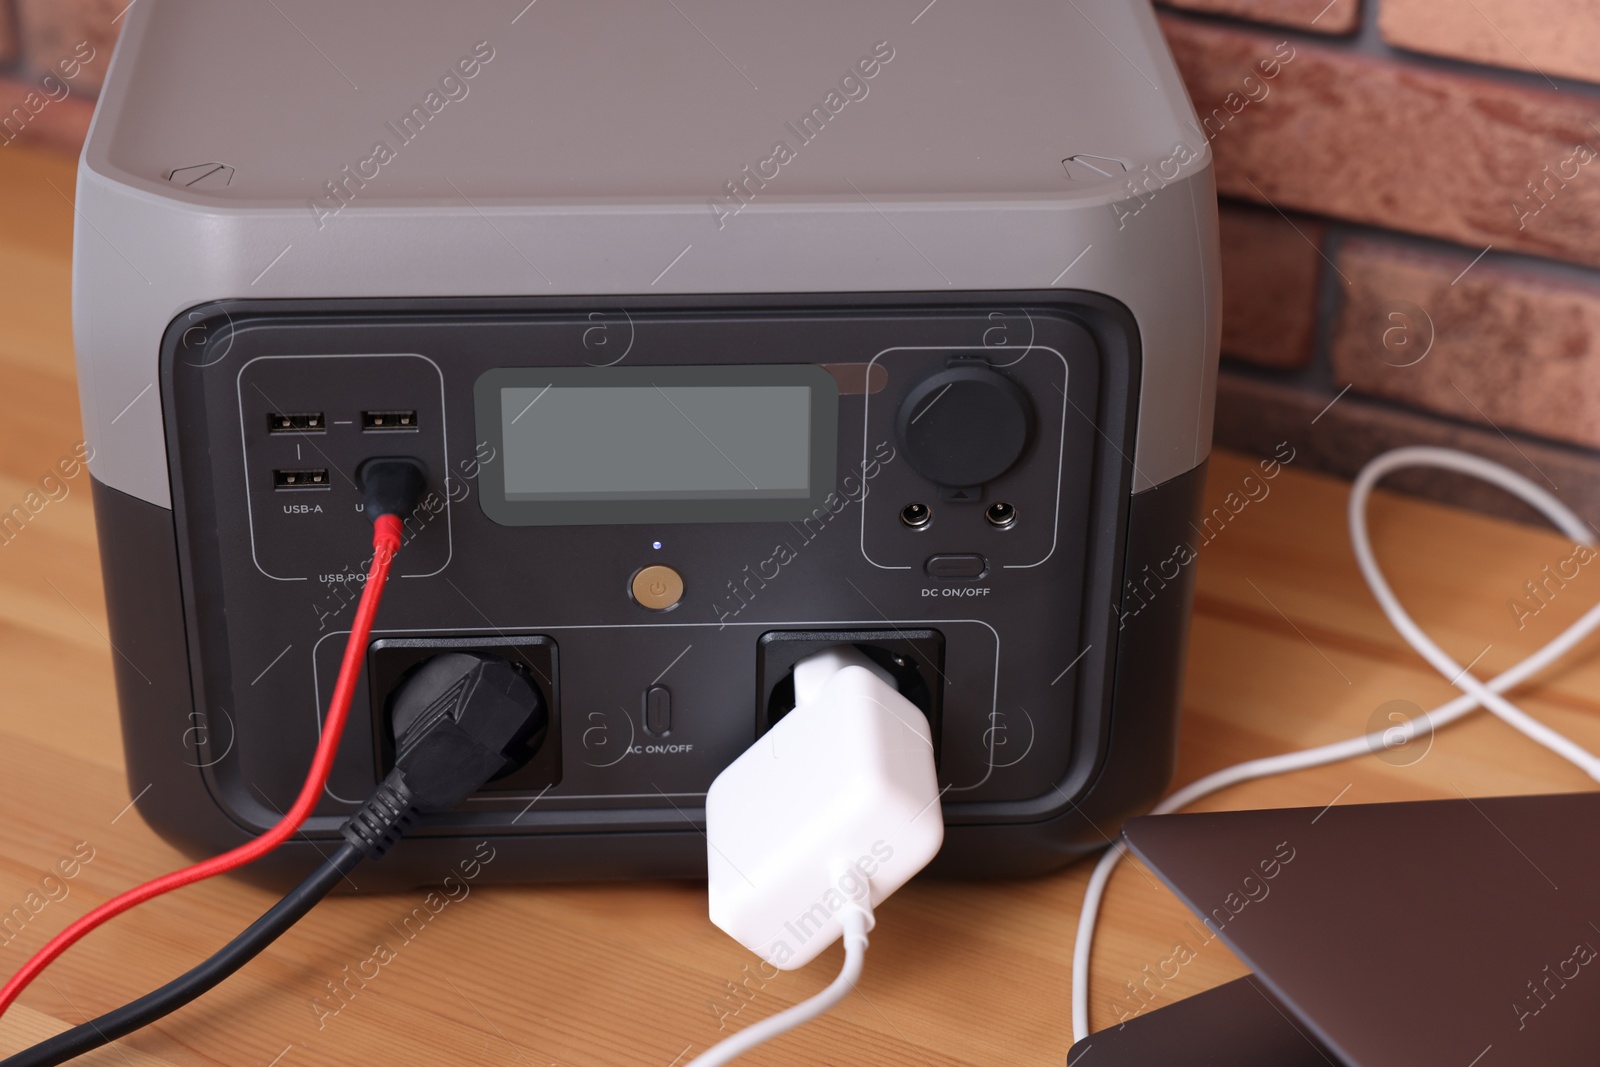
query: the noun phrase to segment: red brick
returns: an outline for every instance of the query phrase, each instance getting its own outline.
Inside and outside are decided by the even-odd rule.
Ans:
[[[0,160],[6,150],[15,146],[32,147],[73,154],[80,151],[92,117],[94,102],[83,93],[74,93],[58,101],[51,101],[41,92],[37,80],[26,82],[16,78],[0,77]],[[25,122],[18,121],[19,113]]]
[[[15,60],[17,53],[15,30],[15,11],[13,0],[0,0],[0,64],[8,64]]]
[[[1566,93],[1508,85],[1490,78],[1431,70],[1301,40],[1283,47],[1273,36],[1163,16],[1165,30],[1215,151],[1219,188],[1225,193],[1276,205],[1444,238],[1477,249],[1490,245],[1600,265],[1600,158],[1583,167],[1572,161],[1576,144],[1600,145],[1594,102]],[[1277,50],[1287,58],[1273,79],[1261,78],[1257,65]],[[1537,179],[1556,190],[1536,216],[1526,214],[1539,204],[1528,185]],[[1551,173],[1564,168],[1571,177],[1558,187]]]
[[[1360,0],[1160,0],[1165,6],[1231,16],[1329,34],[1351,33],[1358,25],[1360,20]]]
[[[1334,331],[1332,354],[1335,377],[1357,390],[1476,423],[1595,447],[1600,446],[1600,286],[1558,280],[1527,270],[1480,263],[1467,269],[1472,257],[1419,254],[1389,241],[1352,240],[1340,250],[1335,260],[1352,285]],[[1421,311],[1397,307],[1403,300]]]
[[[1558,76],[1600,81],[1600,11],[1591,0],[1383,0],[1379,10],[1379,27],[1384,38],[1395,46],[1433,54]]]
[[[1274,211],[1226,204],[1220,214],[1223,296],[1222,350],[1228,355],[1271,366],[1296,367],[1310,364],[1316,323],[1319,273],[1323,262],[1320,252],[1325,226],[1305,218],[1292,223]]]
[[[1284,441],[1295,449],[1295,467],[1352,478],[1368,460],[1385,451],[1407,445],[1433,445],[1463,450],[1490,458],[1540,483],[1551,482],[1560,487],[1560,495],[1582,517],[1600,528],[1600,459],[1591,452],[1524,439],[1513,443],[1494,431],[1363,399],[1352,390],[1329,406],[1336,394],[1250,378],[1225,371],[1219,374],[1215,432],[1216,445],[1264,456],[1273,454]],[[1547,522],[1520,501],[1477,479],[1428,470],[1401,472],[1384,480],[1384,487],[1549,528]]]
[[[103,81],[113,48],[123,22],[122,16],[129,5],[128,0],[17,0],[20,8],[19,19],[26,68],[38,76],[59,69],[57,64],[76,58],[82,60],[81,68],[71,82],[74,91],[87,95],[97,93]],[[86,44],[88,50],[77,51]]]

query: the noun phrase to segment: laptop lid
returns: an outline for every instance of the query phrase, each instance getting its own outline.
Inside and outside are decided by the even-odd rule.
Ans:
[[[1254,976],[1247,976],[1188,997],[1087,1036],[1072,1047],[1067,1060],[1068,1067],[1312,1067],[1327,1067],[1334,1062],[1284,1009],[1277,1004]]]
[[[1156,816],[1131,819],[1124,831],[1133,849],[1255,972],[1255,976],[1312,1036],[1349,1067],[1557,1065],[1600,1063],[1600,793],[1588,793]]]

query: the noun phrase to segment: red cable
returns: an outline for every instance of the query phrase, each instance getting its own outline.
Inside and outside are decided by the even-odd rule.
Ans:
[[[394,515],[381,515],[375,520],[373,559],[350,633],[322,732],[307,778],[293,806],[271,829],[249,842],[220,855],[151,880],[112,898],[78,919],[36,952],[0,990],[0,1014],[4,1013],[17,997],[53,960],[91,930],[136,905],[180,887],[235,869],[268,853],[298,831],[314,809],[326,786],[346,721],[372,625],[393,558],[401,543],[401,522]]]

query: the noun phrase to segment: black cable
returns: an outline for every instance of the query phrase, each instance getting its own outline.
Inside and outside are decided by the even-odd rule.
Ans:
[[[394,767],[339,829],[346,842],[292,892],[206,961],[154,991],[1,1061],[0,1067],[53,1067],[123,1037],[186,1005],[231,976],[302,918],[364,859],[382,857],[422,813],[448,811],[541,743],[549,721],[542,695],[518,667],[487,653],[440,653],[418,666],[396,690],[391,723],[398,751]],[[414,480],[410,460],[373,460],[372,482],[383,492],[395,489],[385,482]]]
[[[246,929],[206,961],[154,991],[1,1061],[0,1067],[53,1067],[140,1029],[198,998],[240,969],[309,912],[320,901],[367,856],[366,848],[346,842],[305,880]]]

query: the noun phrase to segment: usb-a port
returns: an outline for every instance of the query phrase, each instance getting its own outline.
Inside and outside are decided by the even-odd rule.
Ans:
[[[268,433],[318,433],[326,431],[326,422],[322,412],[304,412],[302,413],[273,413],[268,415]]]
[[[399,432],[414,431],[418,429],[418,415],[416,410],[371,410],[361,412],[361,424],[363,432]]]
[[[273,472],[275,490],[313,490],[330,488],[328,469],[280,469]]]

